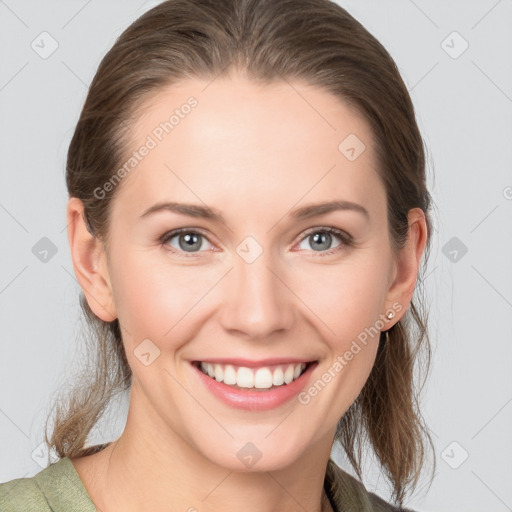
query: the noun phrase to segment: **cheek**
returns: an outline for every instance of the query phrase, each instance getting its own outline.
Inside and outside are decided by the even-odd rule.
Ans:
[[[187,316],[218,279],[219,269],[211,273],[199,272],[197,267],[181,265],[166,259],[160,254],[157,258],[155,253],[131,252],[126,250],[126,257],[119,260],[120,264],[116,265],[112,277],[112,283],[117,312],[121,323],[131,335],[133,344],[145,338],[154,339],[156,343],[165,338],[169,339],[175,325],[180,331],[187,323]]]
[[[374,364],[379,344],[381,326],[379,321],[387,288],[383,278],[384,266],[375,261],[372,265],[357,264],[334,266],[305,274],[303,279],[297,281],[297,294],[314,314],[309,316],[317,332],[322,338],[327,346],[327,361],[319,379],[329,391],[322,395],[329,404],[328,396],[336,404],[332,409],[334,416],[344,413],[356,398],[365,384]],[[312,396],[323,388],[323,384],[315,385],[308,392]]]
[[[312,311],[317,319],[315,323],[333,344],[342,344],[355,338],[367,328],[374,326],[382,310],[387,290],[385,275],[386,271],[385,266],[382,262],[376,261],[369,262],[362,259],[358,261],[354,260],[343,262],[337,265],[326,265],[310,266],[307,271],[300,272],[300,278],[294,275],[292,288],[308,309]]]
[[[192,338],[194,329],[200,329],[200,316],[215,305],[211,302],[213,295],[217,295],[217,307],[224,298],[222,294],[223,284],[218,281],[227,269],[223,266],[188,265],[180,263],[157,252],[131,251],[126,248],[120,251],[125,257],[117,259],[111,277],[116,307],[121,324],[131,336],[125,336],[125,341],[135,345],[147,337],[159,345]],[[303,312],[298,317],[298,322],[308,320],[336,354],[345,352],[353,340],[359,338],[373,326],[381,313],[386,290],[385,285],[385,264],[374,252],[365,254],[361,253],[332,264],[315,263],[310,260],[297,260],[296,264],[284,268],[278,273],[291,291],[278,293],[279,300],[289,302],[284,306],[295,308]],[[200,303],[218,285],[216,292]]]

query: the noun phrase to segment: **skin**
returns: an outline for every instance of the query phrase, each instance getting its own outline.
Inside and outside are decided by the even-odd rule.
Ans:
[[[306,406],[294,399],[273,410],[260,412],[236,410],[220,402],[199,383],[189,361],[218,357],[262,358],[287,356],[319,361],[309,383],[320,378],[366,327],[370,327],[396,303],[402,308],[384,328],[388,329],[404,315],[410,303],[426,241],[426,220],[420,208],[409,211],[409,240],[397,259],[392,253],[388,233],[385,190],[377,171],[370,128],[358,113],[327,92],[300,82],[259,85],[239,75],[213,81],[189,80],[160,91],[148,101],[129,133],[135,150],[161,121],[193,95],[199,103],[122,182],[114,197],[111,214],[112,235],[108,248],[89,234],[84,224],[82,201],[71,197],[67,209],[69,242],[76,276],[94,313],[107,322],[119,317],[126,353],[133,375],[127,424],[120,438],[99,454],[71,459],[96,506],[104,512],[145,510],[264,511],[321,510],[323,481],[337,423],[364,386],[375,360],[379,337],[370,338],[357,355]],[[226,221],[222,223],[163,211],[139,221],[141,213],[161,200],[198,204],[218,209]],[[353,210],[337,211],[301,221],[291,219],[290,211],[307,204],[340,199],[356,202],[368,210],[369,218]],[[169,246],[180,252],[179,235],[164,245],[157,239],[167,232],[181,227],[200,228],[205,234],[202,246],[193,253],[172,254]],[[346,245],[333,234],[330,247],[317,249],[311,236],[325,227],[339,228],[353,236],[354,245]],[[355,161],[350,161],[337,149],[341,141],[353,132],[367,147]],[[235,249],[249,235],[256,239],[264,252],[249,265]],[[134,355],[135,348],[148,337],[161,353],[148,367]],[[236,454],[248,442],[252,442],[263,455],[252,469],[243,465]],[[339,250],[329,256],[320,255],[338,246]]]

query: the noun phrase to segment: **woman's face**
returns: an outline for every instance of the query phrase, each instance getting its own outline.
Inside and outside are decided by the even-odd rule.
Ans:
[[[330,450],[337,422],[360,392],[374,364],[380,331],[388,329],[404,312],[408,304],[399,304],[393,283],[397,274],[388,236],[385,189],[378,175],[370,128],[356,112],[325,91],[296,82],[259,85],[238,77],[207,82],[191,80],[163,90],[149,101],[132,127],[126,172],[112,203],[110,244],[105,269],[113,303],[106,305],[120,321],[128,360],[133,372],[130,420],[160,440],[175,438],[185,442],[199,455],[216,464],[240,471],[257,459],[256,471],[283,467],[312,450]],[[251,375],[264,386],[284,378],[290,363],[314,362],[286,395],[283,384],[270,391],[249,390]],[[222,361],[216,377],[238,378],[243,394],[223,383],[210,387],[217,379],[205,376],[194,363]],[[188,215],[164,204],[195,205]],[[312,209],[313,204],[342,203],[345,208]],[[384,317],[389,310],[397,313],[391,322]],[[282,376],[277,369],[274,363],[281,362]]]

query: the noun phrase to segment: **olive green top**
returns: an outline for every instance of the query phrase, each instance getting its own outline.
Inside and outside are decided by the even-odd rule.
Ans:
[[[0,484],[0,512],[97,512],[96,508],[71,461],[67,456],[49,466],[32,477],[16,479]],[[334,512],[414,512],[408,509],[400,509],[389,504],[376,495],[367,491],[361,482],[340,468],[331,458],[328,463],[324,483],[324,487]]]

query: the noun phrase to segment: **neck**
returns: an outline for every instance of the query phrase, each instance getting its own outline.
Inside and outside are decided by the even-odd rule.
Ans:
[[[97,508],[103,512],[121,510],[128,512],[146,510],[167,512],[169,508],[191,512],[211,512],[221,510],[227,512],[243,510],[247,512],[292,512],[299,508],[313,512],[328,512],[332,509],[323,487],[326,469],[332,445],[332,437],[327,436],[286,466],[266,471],[237,471],[215,464],[186,441],[148,409],[144,414],[131,403],[127,422],[122,436],[101,452],[89,457],[96,457],[94,484],[90,482],[90,488],[94,488],[94,492],[89,492]]]

